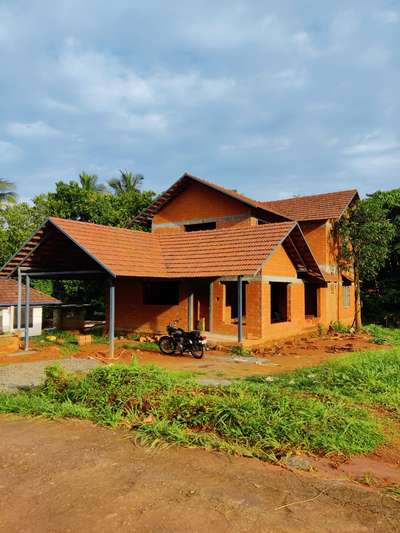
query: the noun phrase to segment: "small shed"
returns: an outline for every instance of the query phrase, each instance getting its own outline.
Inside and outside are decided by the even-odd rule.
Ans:
[[[18,285],[15,280],[7,278],[0,278],[0,334],[11,333],[25,327],[25,313],[21,312],[21,323],[18,328],[17,317],[18,293]],[[38,290],[31,288],[31,299],[29,309],[29,334],[32,336],[40,335],[42,331],[43,311],[43,306],[56,306],[62,303],[60,301]],[[22,285],[22,291],[21,300],[24,301],[25,295],[25,287]]]

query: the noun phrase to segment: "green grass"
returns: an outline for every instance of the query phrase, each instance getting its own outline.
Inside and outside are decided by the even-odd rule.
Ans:
[[[399,501],[400,503],[400,486],[396,485],[393,485],[389,486],[385,489],[385,493],[388,494],[397,501]]]
[[[364,330],[371,335],[373,341],[377,344],[389,344],[395,346],[400,346],[400,328],[385,328],[378,325],[372,324],[364,327]]]
[[[77,342],[76,335],[71,333],[70,331],[60,330],[53,330],[38,336],[32,337],[31,341],[34,348],[37,349],[50,346],[55,346],[59,347],[62,354],[66,356],[70,355],[80,350]],[[91,335],[92,344],[104,344],[108,343],[108,336],[98,335]],[[48,337],[56,337],[56,341],[48,340]],[[58,344],[57,340],[61,340],[63,342]]]
[[[57,346],[60,350],[62,354],[67,356],[78,351],[79,347],[78,348],[76,337],[68,331],[60,330],[53,330],[53,331],[45,333],[39,336],[32,337],[31,342],[32,346],[36,349],[40,349],[44,347],[53,346]],[[48,340],[48,337],[54,337],[63,341],[63,343],[59,344],[55,341]]]
[[[332,401],[346,401],[371,407],[382,407],[400,418],[400,349],[396,347],[390,349],[356,353],[350,356],[317,366],[298,370],[285,374],[274,376],[274,384],[287,393],[304,393],[323,400]],[[247,378],[252,382],[265,383],[268,378],[258,377]]]
[[[200,385],[187,373],[176,373],[150,365],[139,365],[135,359],[130,365],[115,365],[100,367],[83,376],[67,374],[58,367],[48,367],[45,384],[33,390],[12,394],[0,393],[0,412],[56,418],[73,417],[91,420],[101,425],[128,427],[144,442],[151,444],[166,442],[223,450],[227,452],[273,460],[297,451],[319,454],[340,454],[347,455],[369,453],[391,438],[390,432],[400,417],[400,339],[399,330],[372,329],[371,334],[382,336],[391,347],[387,349],[353,354],[323,365],[274,376],[259,376],[236,381],[227,386],[212,386]]]
[[[334,332],[345,334],[350,332],[351,327],[344,324],[339,321],[335,321],[330,323],[330,326]]]
[[[250,349],[245,348],[239,345],[235,345],[230,348],[230,352],[232,356],[239,357],[250,357],[253,355]]]
[[[13,394],[0,394],[0,411],[51,417],[76,417],[91,420],[99,424],[113,426],[122,425],[133,429],[144,442],[152,443],[162,441],[222,450],[272,460],[296,450],[320,454],[335,453],[349,455],[371,451],[385,441],[384,431],[379,422],[366,409],[354,405],[343,398],[321,398],[280,387],[275,383],[237,382],[225,387],[199,385],[191,379],[154,366],[140,365],[135,361],[130,365],[119,365],[97,368],[84,377],[66,374],[58,367],[48,367],[46,383],[35,390]]]
[[[155,351],[159,352],[160,351],[159,346],[156,342],[132,342],[130,343],[126,343],[121,346],[125,349],[132,350],[144,350]]]

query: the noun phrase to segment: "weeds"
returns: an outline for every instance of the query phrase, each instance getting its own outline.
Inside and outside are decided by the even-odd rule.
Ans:
[[[398,349],[356,353],[348,357],[330,362],[322,365],[275,376],[275,383],[282,388],[294,392],[311,394],[316,397],[329,400],[342,399],[371,406],[380,406],[400,417],[400,355]],[[266,377],[253,377],[248,379],[258,382],[266,382]]]
[[[335,321],[330,323],[330,327],[333,332],[338,333],[345,334],[349,333],[351,328],[350,327],[345,325],[339,321]]]
[[[126,343],[122,346],[124,349],[131,350],[142,350],[155,351],[159,352],[159,345],[155,342],[137,342],[133,343]]]
[[[384,434],[377,421],[364,409],[350,405],[343,399],[331,400],[295,393],[272,384],[244,382],[237,382],[225,387],[200,385],[189,378],[152,366],[142,366],[134,362],[130,365],[117,365],[96,368],[84,377],[67,374],[58,367],[48,367],[44,385],[27,393],[0,394],[0,411],[56,417],[70,417],[87,418],[99,424],[112,426],[123,425],[134,429],[137,435],[146,442],[166,441],[221,450],[264,459],[276,459],[291,451],[300,450],[316,453],[339,453],[347,455],[370,452],[384,441]]]
[[[38,388],[14,394],[0,393],[0,412],[9,412],[50,417],[73,417],[91,420],[101,425],[112,426],[122,425],[131,429],[140,440],[149,444],[176,443],[273,460],[297,451],[321,454],[331,453],[349,455],[370,452],[389,439],[388,428],[392,419],[385,417],[386,428],[374,411],[378,406],[400,418],[400,349],[400,331],[367,327],[370,334],[383,336],[394,348],[355,354],[323,365],[274,376],[259,376],[236,382],[224,387],[201,385],[187,374],[175,373],[150,365],[141,365],[134,359],[130,365],[113,365],[96,368],[85,376],[70,375],[58,367],[47,367],[45,383]]]
[[[371,335],[372,339],[375,344],[389,344],[395,346],[400,346],[400,328],[384,328],[380,326],[374,324],[372,325],[367,325],[364,329],[367,333]]]
[[[400,486],[398,485],[392,485],[387,487],[386,487],[385,491],[387,495],[388,494],[397,501],[399,501],[400,503]]]
[[[230,352],[232,356],[241,357],[250,357],[253,355],[250,349],[247,349],[239,345],[235,345],[230,348]]]

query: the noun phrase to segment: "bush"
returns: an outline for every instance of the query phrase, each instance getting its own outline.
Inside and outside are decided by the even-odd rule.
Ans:
[[[298,386],[292,388],[287,377],[251,382],[237,382],[225,387],[201,385],[186,377],[149,365],[141,366],[135,361],[130,365],[115,365],[96,368],[84,377],[67,374],[56,366],[46,369],[46,381],[42,386],[29,392],[12,395],[0,393],[0,411],[39,414],[52,417],[72,416],[90,419],[102,425],[124,425],[133,429],[145,442],[161,440],[218,449],[264,459],[276,459],[287,453],[298,450],[315,453],[341,453],[346,455],[370,452],[384,441],[383,430],[364,408],[354,405],[344,396],[318,394],[313,383],[305,376],[297,375]],[[351,371],[340,371],[340,380],[331,377],[322,370],[321,377],[329,379],[333,389],[356,381],[356,387],[361,388],[363,381],[361,373],[357,380],[351,377]]]
[[[331,330],[335,332],[336,333],[346,334],[350,332],[351,328],[350,327],[345,325],[339,321],[333,321],[335,322],[331,322],[330,325]]]
[[[230,352],[232,356],[245,357],[250,357],[253,355],[250,349],[247,349],[239,345],[235,345],[237,346],[233,346],[230,348]]]

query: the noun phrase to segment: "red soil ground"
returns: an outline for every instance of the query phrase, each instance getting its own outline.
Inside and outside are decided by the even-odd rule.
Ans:
[[[125,432],[97,427],[87,422],[32,420],[0,415],[0,487],[2,496],[0,500],[0,531],[10,533],[25,531],[32,533],[101,532],[121,532],[200,533],[204,532],[321,533],[397,533],[400,521],[400,504],[382,492],[346,481],[344,475],[326,476],[318,472],[295,472],[255,460],[229,456],[197,449],[176,448],[150,449],[135,445]]]

